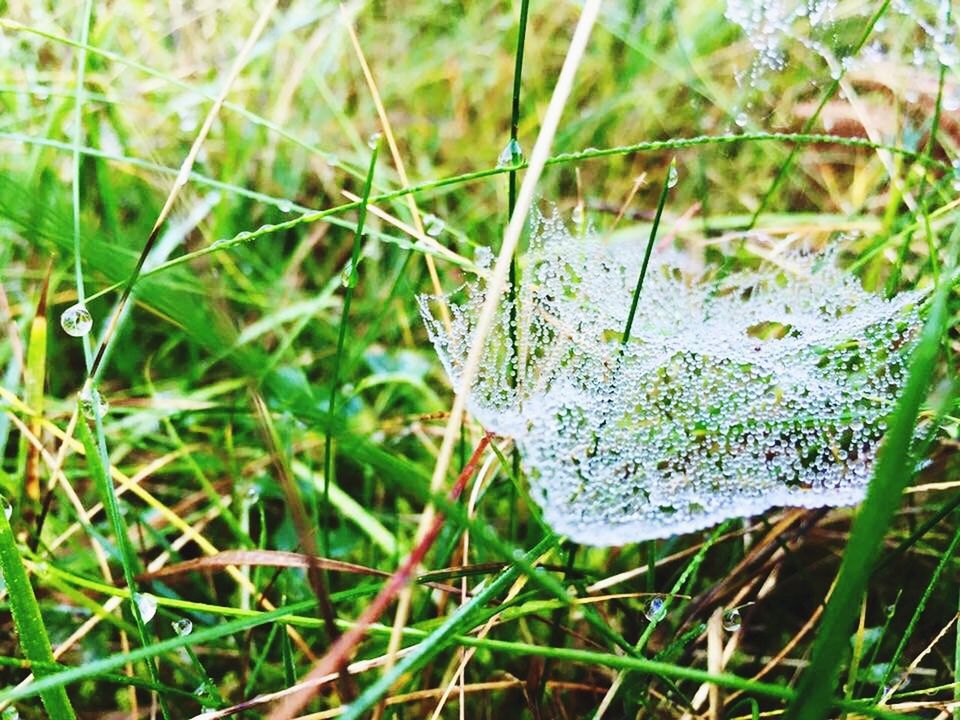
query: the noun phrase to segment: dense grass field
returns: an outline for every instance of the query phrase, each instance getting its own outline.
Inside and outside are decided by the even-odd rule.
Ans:
[[[954,553],[960,538],[957,251],[960,241],[960,67],[954,10],[945,2],[517,2],[91,2],[4,1],[0,6],[0,566],[0,718],[149,717],[625,718],[890,717],[960,718],[960,571]],[[692,257],[709,277],[775,264],[795,247],[829,251],[865,289],[881,297],[918,289],[919,319],[866,499],[859,507],[778,508],[681,535],[605,548],[572,543],[544,522],[520,453],[461,410],[421,319],[417,295],[455,293],[478,277],[515,277],[522,288],[531,216],[558,212],[575,234]]]

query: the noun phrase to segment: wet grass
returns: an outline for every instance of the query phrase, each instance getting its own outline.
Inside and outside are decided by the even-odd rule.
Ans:
[[[526,717],[837,716],[937,715],[960,695],[957,631],[957,524],[956,259],[956,70],[895,59],[918,97],[908,102],[879,69],[834,79],[813,54],[800,54],[759,93],[735,81],[754,51],[714,4],[607,4],[594,30],[537,192],[567,214],[581,201],[592,225],[640,245],[654,233],[713,262],[745,263],[798,236],[819,247],[842,243],[842,257],[871,290],[929,288],[924,331],[867,500],[859,510],[777,511],[701,533],[618,549],[570,548],[541,524],[508,440],[494,439],[461,501],[446,494],[484,432],[468,418],[445,487],[429,490],[452,393],[418,319],[415,294],[433,290],[429,257],[446,292],[473,278],[478,248],[498,249],[527,165],[496,167],[509,140],[532,149],[579,13],[577,5],[377,3],[345,8],[372,76],[367,79],[336,4],[217,8],[143,3],[40,5],[14,2],[0,20],[0,318],[0,492],[11,504],[10,530],[0,517],[0,703],[31,719],[154,712],[177,719],[240,704],[245,717],[266,716],[271,705],[252,700],[300,681],[386,587],[392,574],[411,551],[424,550],[395,657],[389,653],[393,604],[335,664],[352,679],[324,682],[306,706],[319,717],[342,716],[430,717],[448,689],[441,717]],[[81,340],[60,332],[58,316],[78,300],[90,307],[95,331]],[[384,127],[370,87],[376,88],[405,171],[367,141]],[[907,47],[920,41],[914,26],[883,4],[872,10]],[[276,551],[302,554],[315,549],[355,570],[284,564]],[[427,503],[443,515],[440,532],[426,549],[414,541]],[[88,419],[78,410],[77,395],[95,385],[111,408]],[[866,21],[837,40],[849,48],[870,43],[875,25]],[[668,598],[664,618],[651,624],[643,612],[653,592]],[[158,613],[148,622],[131,599],[135,591],[156,597]],[[225,568],[208,559],[225,550],[245,550],[245,564]],[[664,206],[663,173],[675,155],[679,179]],[[866,128],[851,109],[850,91],[874,110]],[[724,630],[719,618],[733,606],[743,614],[739,631]],[[157,578],[154,571],[189,559],[201,567]],[[771,240],[724,237],[751,225]],[[181,637],[171,623],[189,617],[193,632]]]

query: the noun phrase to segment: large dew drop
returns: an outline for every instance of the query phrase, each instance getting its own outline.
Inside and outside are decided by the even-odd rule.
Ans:
[[[834,256],[792,253],[755,269],[711,276],[689,270],[690,261],[678,254],[657,252],[648,272],[628,343],[620,343],[642,259],[642,241],[628,247],[572,237],[558,216],[535,220],[530,249],[523,261],[516,309],[505,298],[498,308],[468,405],[472,414],[489,430],[515,439],[534,497],[553,529],[584,545],[617,545],[698,530],[728,518],[754,515],[774,506],[818,507],[854,504],[863,498],[885,426],[905,376],[904,361],[918,330],[917,293],[906,293],[889,300],[864,291],[856,278],[838,267]],[[430,310],[435,298],[420,298],[428,332],[456,389],[486,293],[481,277],[460,303],[446,297],[452,315],[450,332]]]
[[[141,618],[144,623],[148,623],[153,619],[156,614],[158,605],[156,597],[148,593],[135,593],[133,597],[139,611]]]
[[[735,632],[740,630],[742,622],[741,614],[739,608],[731,608],[724,611],[721,618],[722,627],[729,632]]]
[[[75,304],[63,312],[60,317],[61,328],[69,335],[75,337],[81,337],[87,335],[92,328],[93,323],[92,316],[84,305],[80,304]]]
[[[656,623],[661,621],[667,616],[667,608],[665,598],[661,596],[654,596],[645,603],[644,612],[645,617],[651,622]]]
[[[94,420],[98,417],[103,418],[109,411],[109,404],[98,390],[94,388],[89,388],[80,392],[79,399],[79,406],[82,414],[88,419]]]
[[[522,149],[519,143],[516,139],[510,139],[507,144],[503,149],[498,157],[497,166],[499,168],[513,167],[522,164],[524,157]]]

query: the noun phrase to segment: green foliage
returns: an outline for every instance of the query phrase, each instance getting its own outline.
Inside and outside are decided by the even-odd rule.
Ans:
[[[611,241],[675,249],[722,273],[779,259],[785,246],[836,247],[842,262],[873,292],[931,289],[922,311],[927,323],[867,501],[858,511],[778,510],[713,530],[617,550],[579,549],[574,564],[556,555],[563,540],[545,529],[512,445],[497,437],[460,501],[430,491],[430,477],[452,393],[419,319],[416,294],[455,290],[476,275],[485,250],[496,250],[526,164],[496,166],[511,138],[530,152],[582,4],[376,2],[347,6],[411,183],[403,187],[372,94],[335,2],[276,6],[218,113],[189,176],[181,166],[262,7],[77,2],[8,4],[0,26],[0,316],[0,492],[17,510],[0,521],[0,709],[12,702],[24,719],[146,712],[155,697],[168,718],[186,717],[284,689],[307,674],[328,640],[304,564],[202,565],[218,551],[304,551],[276,466],[280,454],[323,552],[343,564],[325,572],[337,627],[348,631],[414,545],[419,516],[428,501],[444,515],[443,529],[419,571],[396,665],[382,670],[394,608],[372,625],[349,659],[363,663],[350,684],[325,686],[309,709],[330,710],[350,698],[345,717],[360,717],[388,698],[386,717],[428,717],[467,652],[466,683],[465,699],[467,717],[592,717],[618,676],[606,716],[680,717],[705,683],[717,684],[729,717],[892,715],[901,699],[943,704],[954,697],[960,642],[948,631],[885,703],[883,686],[900,677],[956,613],[955,561],[958,415],[956,385],[957,269],[950,261],[960,141],[949,109],[957,99],[954,71],[912,62],[922,33],[886,3],[870,8],[889,47],[889,65],[832,77],[821,56],[806,50],[755,90],[737,80],[755,51],[715,3],[604,3],[539,188],[542,210],[584,208],[586,224]],[[743,627],[718,638],[736,647],[719,670],[707,663],[711,614],[736,605]],[[95,330],[81,341],[60,331],[59,314],[78,300],[78,275]],[[103,417],[83,418],[76,406],[99,347],[104,350],[94,383],[111,407]],[[837,25],[837,53],[871,46],[878,26],[845,20]],[[451,475],[455,477],[484,432],[468,418]],[[142,250],[177,182],[180,194],[148,254]],[[663,620],[650,624],[643,614],[650,593],[670,597]],[[847,664],[855,620],[864,602],[861,658]],[[251,397],[263,397],[269,412],[271,440],[266,442]],[[141,617],[133,592],[156,596],[156,618]],[[426,218],[427,238],[411,232],[410,198]],[[46,325],[34,321],[50,264]],[[39,469],[40,501],[24,493],[31,466]],[[675,156],[679,181],[668,193],[660,181]],[[115,319],[116,302],[132,279],[130,302]],[[372,160],[368,139],[375,129],[386,137]],[[180,637],[170,626],[187,617],[195,629]],[[84,630],[54,662],[52,649]],[[527,283],[522,252],[512,273]],[[410,692],[435,689],[438,693],[412,703]],[[442,716],[456,716],[456,687]],[[801,630],[824,603],[823,620]],[[162,578],[153,571],[190,562]]]

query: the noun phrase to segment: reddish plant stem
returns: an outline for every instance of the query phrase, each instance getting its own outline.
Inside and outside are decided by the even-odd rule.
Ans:
[[[302,682],[308,684],[318,678],[341,669],[348,661],[356,647],[363,639],[369,626],[378,620],[403,587],[409,582],[415,571],[439,535],[445,518],[442,514],[437,514],[430,528],[421,541],[411,552],[350,630],[339,636],[326,653],[314,666]],[[270,714],[268,720],[289,720],[302,710],[315,694],[317,687],[305,687],[303,691],[287,696]],[[457,500],[475,471],[483,454],[491,440],[492,434],[487,432],[480,441],[467,464],[458,477],[449,494],[451,500]]]

